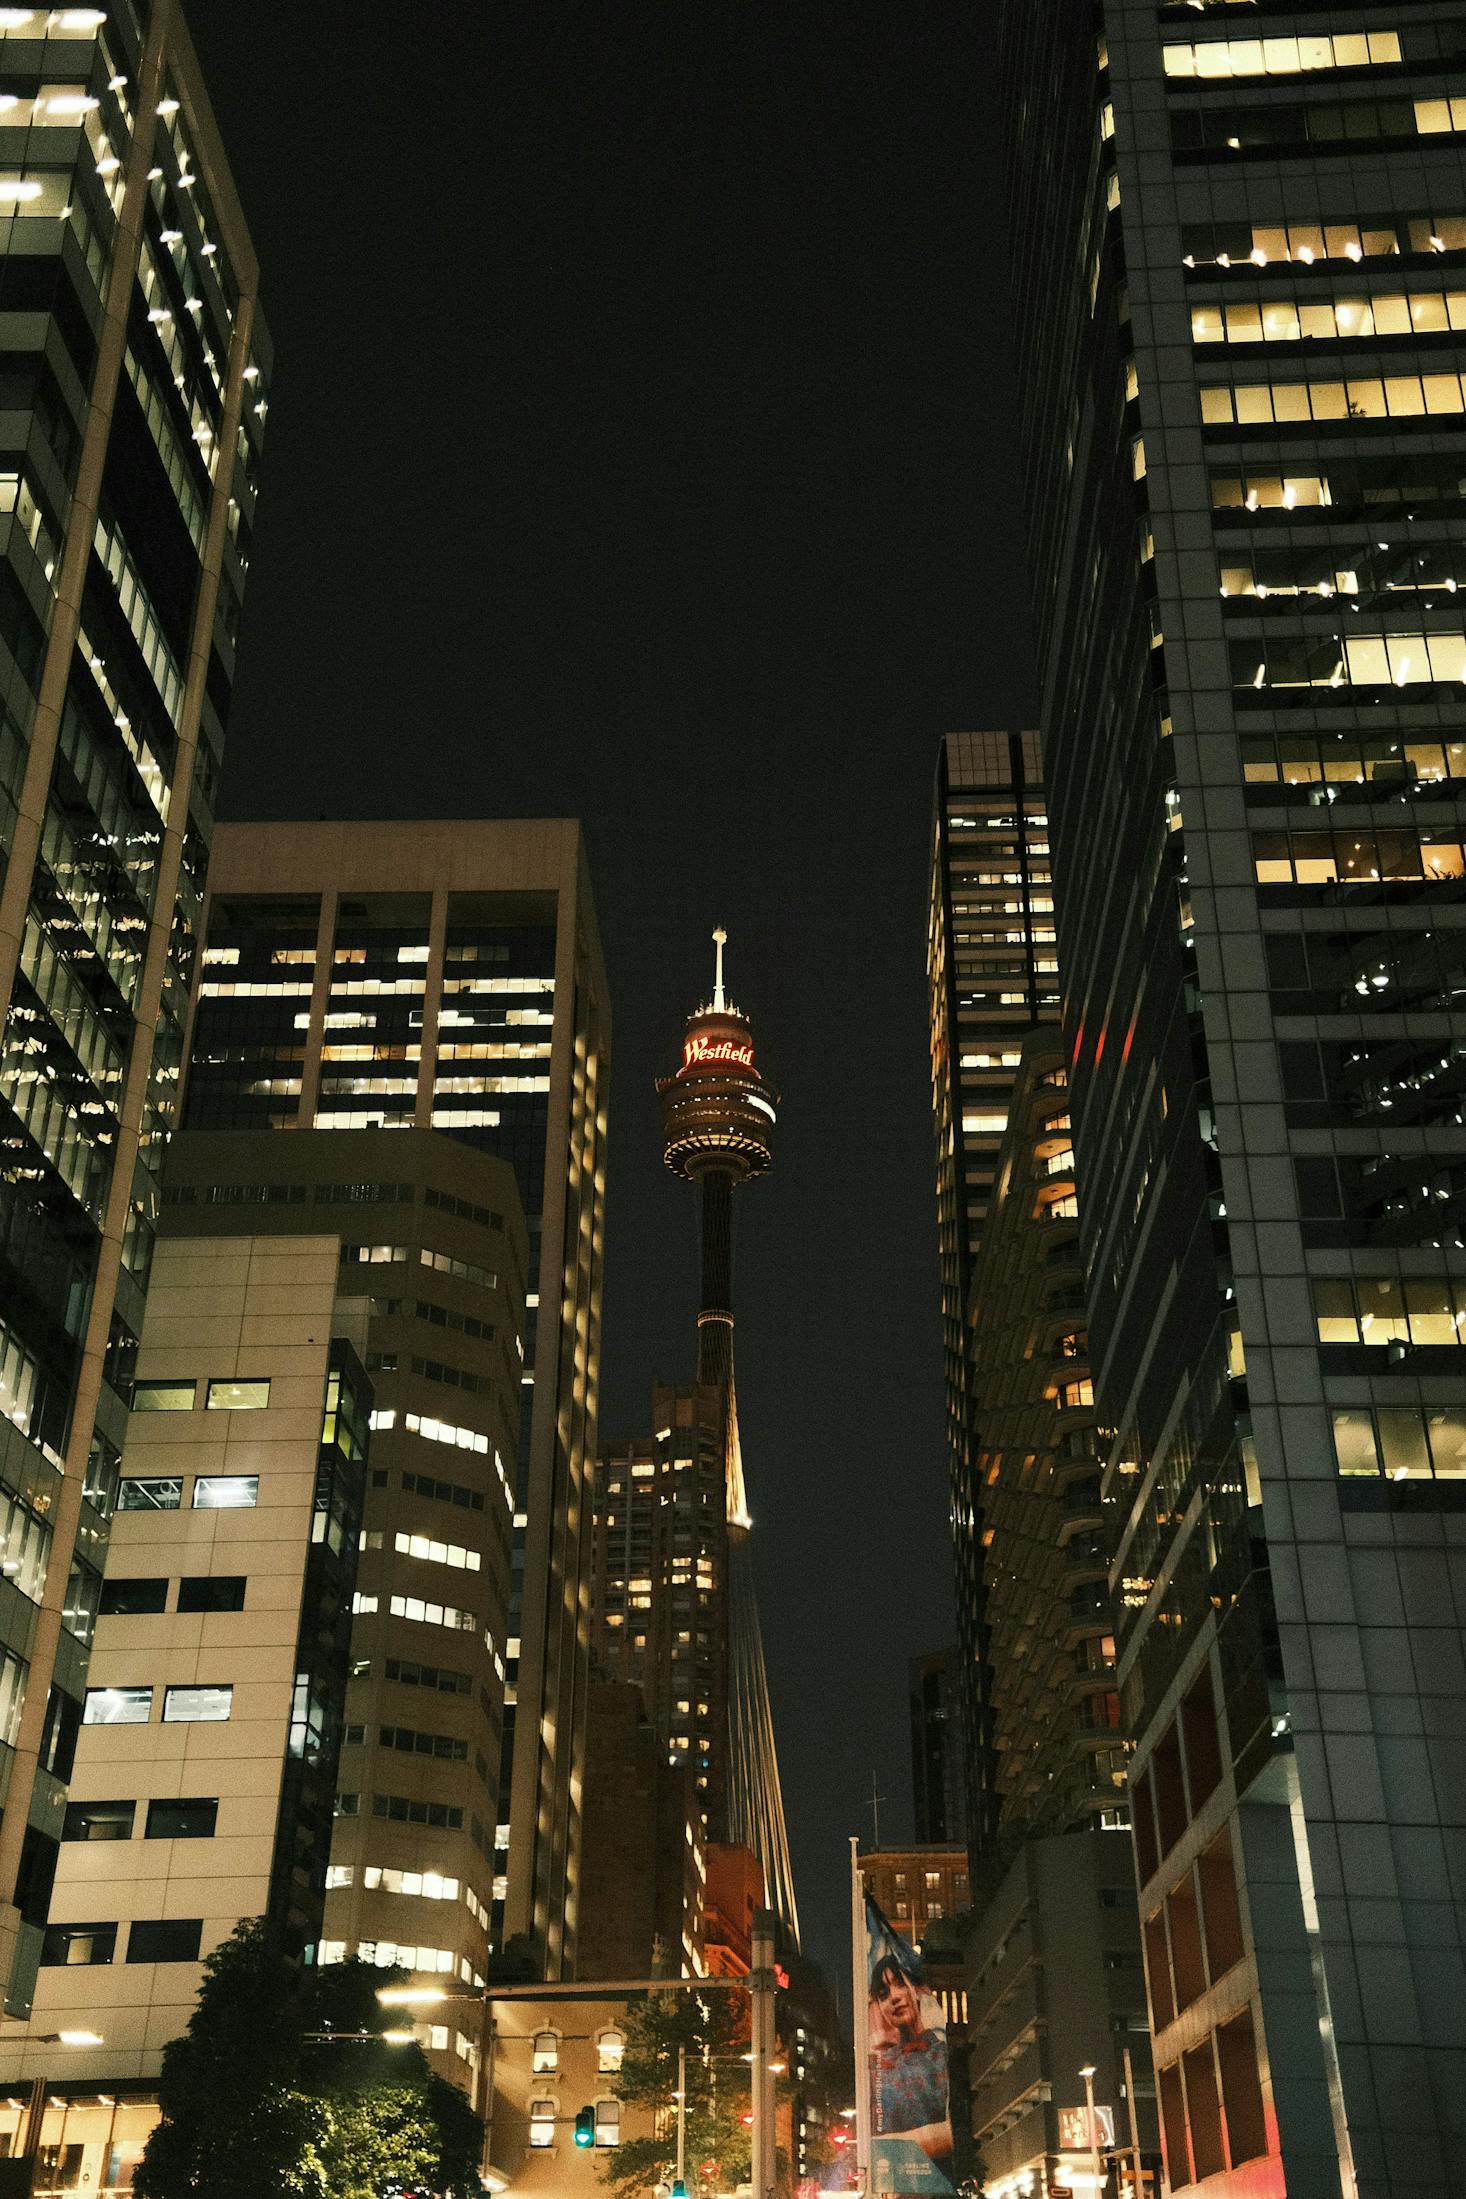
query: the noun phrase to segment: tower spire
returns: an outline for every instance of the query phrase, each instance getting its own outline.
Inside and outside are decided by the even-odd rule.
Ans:
[[[727,931],[719,925],[712,935],[715,946],[715,985],[712,1005],[715,1012],[725,1012],[727,1007],[724,984],[723,951],[727,941]]]

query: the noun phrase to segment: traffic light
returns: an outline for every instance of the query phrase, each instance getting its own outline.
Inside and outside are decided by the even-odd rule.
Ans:
[[[593,2105],[585,2105],[576,2114],[573,2141],[577,2148],[585,2149],[593,2146],[595,2142],[595,2109]]]
[[[670,2188],[670,2199],[688,2199],[687,2188],[685,2182],[679,2179],[674,2181]]]

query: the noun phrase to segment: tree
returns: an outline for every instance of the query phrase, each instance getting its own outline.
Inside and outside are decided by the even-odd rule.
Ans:
[[[743,2119],[751,2110],[750,2066],[742,2059],[748,2041],[748,2017],[741,1997],[721,1990],[702,1995],[681,1990],[663,1995],[655,1994],[628,2012],[622,2066],[613,2088],[621,2102],[660,2111],[657,2135],[623,2140],[600,2161],[600,2179],[624,2199],[674,2177],[676,2153],[675,2099],[679,2047],[686,2048],[686,2178],[690,2191],[698,2184],[703,2163],[716,2163],[716,2179],[706,2179],[715,2190],[725,2191],[750,2180],[752,2134]]]
[[[162,2114],[135,2173],[137,2199],[375,2199],[389,2181],[422,2187],[449,2199],[479,2199],[482,2126],[460,2091],[432,2073],[419,2046],[391,2046],[377,2036],[387,2024],[376,1991],[395,1974],[359,1962],[306,1971],[285,1956],[276,1933],[262,1920],[250,1920],[206,1960],[198,2001],[186,2032],[165,2049],[159,2090]]]

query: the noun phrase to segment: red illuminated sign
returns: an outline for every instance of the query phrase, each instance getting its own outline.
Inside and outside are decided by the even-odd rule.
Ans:
[[[753,1068],[753,1049],[751,1043],[740,1043],[730,1039],[713,1038],[705,1034],[693,1034],[686,1039],[684,1045],[684,1068],[707,1062],[722,1062]]]

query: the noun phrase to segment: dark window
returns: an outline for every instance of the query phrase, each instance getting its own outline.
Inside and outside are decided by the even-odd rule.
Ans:
[[[245,1576],[184,1576],[179,1581],[176,1609],[181,1613],[224,1611],[238,1611],[244,1609],[246,1580]]]
[[[145,1837],[150,1839],[171,1838],[199,1838],[214,1837],[218,1805],[217,1798],[188,1798],[184,1799],[155,1799],[148,1802]]]
[[[117,1924],[108,1923],[54,1924],[47,1928],[42,1945],[41,1966],[65,1966],[112,1963],[115,1950]]]
[[[73,1801],[67,1807],[62,1837],[66,1841],[127,1840],[132,1834],[136,1803],[130,1799],[104,1801]]]
[[[164,1919],[135,1921],[130,1928],[126,1960],[130,1963],[189,1961],[197,1960],[201,1936],[201,1920]]]
[[[102,1616],[140,1615],[162,1613],[166,1606],[167,1578],[138,1578],[134,1579],[107,1579],[103,1582],[99,1609]]]

